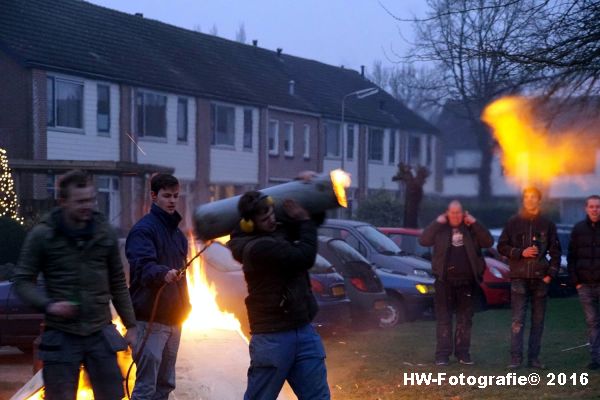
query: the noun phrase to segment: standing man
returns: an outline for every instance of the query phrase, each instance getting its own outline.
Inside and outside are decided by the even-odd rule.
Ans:
[[[560,264],[561,252],[555,224],[540,214],[541,198],[541,192],[536,188],[531,187],[524,190],[522,200],[523,207],[520,213],[510,218],[502,232],[498,242],[498,252],[509,259],[511,282],[511,302],[512,314],[511,337],[511,362],[507,368],[514,369],[520,368],[523,358],[523,346],[524,326],[527,302],[531,301],[531,325],[528,349],[528,367],[543,369],[546,367],[539,360],[544,323],[547,295],[550,282],[556,276]]]
[[[233,232],[229,246],[235,259],[242,263],[249,294],[245,301],[251,330],[250,351],[251,362],[248,372],[248,384],[244,400],[275,400],[286,379],[300,400],[329,400],[330,396],[326,375],[325,352],[320,338],[311,323],[317,311],[316,301],[311,291],[308,270],[313,266],[317,252],[317,229],[308,212],[293,200],[284,200],[283,207],[288,222],[278,227],[272,199],[259,191],[249,191],[239,199],[238,209],[242,218],[239,230]]]
[[[471,215],[463,210],[461,203],[455,200],[449,203],[446,212],[425,228],[419,239],[420,244],[424,246],[433,246],[432,268],[435,279],[435,294],[434,301],[436,317],[436,327],[437,341],[435,363],[440,366],[449,365],[449,358],[452,352],[461,364],[470,365],[474,364],[470,355],[471,331],[475,290],[484,273],[485,265],[481,249],[493,246],[493,239],[489,231]],[[452,326],[454,313],[456,313],[456,325],[453,342]]]
[[[588,330],[591,355],[591,361],[588,365],[588,369],[595,370],[600,369],[600,312],[599,308],[600,298],[600,196],[594,194],[586,199],[585,210],[588,217],[575,225],[571,234],[567,258],[570,277],[578,292],[584,313]]]
[[[127,342],[134,347],[136,335],[135,318],[120,258],[116,234],[102,215],[93,211],[96,201],[95,190],[88,175],[81,171],[70,171],[63,176],[59,184],[59,207],[44,216],[39,224],[33,228],[26,239],[14,277],[17,292],[24,300],[45,312],[45,328],[39,348],[39,355],[43,363],[43,374],[46,400],[75,400],[77,392],[80,364],[84,365],[89,375],[95,399],[101,400],[121,399],[123,395],[123,378],[117,362],[116,352],[127,349]],[[109,304],[111,299],[127,330],[124,340],[112,323]],[[38,291],[35,282],[40,272],[44,275],[45,291]]]
[[[187,239],[177,226],[182,218],[176,210],[179,193],[179,182],[174,176],[167,174],[157,174],[151,178],[151,193],[152,204],[150,212],[134,225],[126,240],[126,253],[130,266],[130,291],[137,319],[138,333],[138,341],[140,345],[150,329],[144,348],[135,348],[134,355],[136,362],[136,381],[132,396],[133,400],[166,400],[175,388],[175,367],[181,334],[181,328],[191,308],[189,300],[185,275],[178,272],[185,266],[188,249]],[[154,317],[152,314],[154,303],[161,286],[165,286],[158,301]]]

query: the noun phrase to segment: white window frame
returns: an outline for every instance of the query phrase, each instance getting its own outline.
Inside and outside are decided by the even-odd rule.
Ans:
[[[279,121],[272,119],[269,121],[267,142],[269,155],[275,156],[279,154]],[[271,126],[275,126],[275,130],[272,133]],[[273,141],[273,146],[271,146],[271,138]]]
[[[286,121],[283,123],[284,129],[284,155],[288,157],[293,157],[294,153],[294,123],[291,121]],[[289,146],[289,149],[286,149],[286,141]]]
[[[177,97],[177,130],[176,135],[177,139],[177,143],[184,143],[182,144],[188,143],[189,139],[189,102],[188,98],[184,97]],[[180,107],[183,107],[184,112],[183,121],[181,121],[180,114]],[[184,139],[180,137],[180,129],[183,128],[185,135]]]
[[[347,124],[346,127],[345,131],[346,137],[346,159],[350,161],[355,159],[354,158],[354,154],[356,146],[355,145],[355,124]],[[352,146],[351,151],[348,151],[351,143]],[[350,137],[352,137],[352,141],[349,141]],[[349,128],[353,128],[351,130]]]
[[[388,162],[391,166],[392,165],[396,164],[397,154],[397,142],[398,142],[397,138],[396,131],[390,128],[389,133],[390,131],[388,146]]]
[[[136,89],[134,97],[134,113],[135,119],[134,123],[136,128],[136,133],[138,137],[145,140],[150,139],[148,140],[167,141],[167,130],[168,98],[166,94],[150,90],[142,89]],[[144,126],[142,127],[139,126],[138,101],[138,95],[142,94],[142,99],[143,103],[142,106],[145,110],[146,105],[145,100],[146,95],[150,95],[159,96],[164,98],[164,123],[163,130],[160,135],[147,135],[145,127],[145,116],[144,119]]]
[[[303,131],[303,147],[304,145],[303,152],[303,156],[306,160],[310,158],[310,125],[306,124],[304,124]]]
[[[242,144],[242,148],[247,151],[251,151],[253,148],[254,121],[254,110],[251,108],[243,108],[243,125]],[[246,115],[248,114],[250,115],[250,123],[248,128],[247,126]],[[247,146],[247,138],[249,141],[249,146]],[[249,131],[246,129],[249,128]]]
[[[211,106],[211,145],[217,147],[235,149],[236,129],[236,114],[237,110],[235,106],[228,104],[216,103],[212,103]],[[233,126],[232,143],[223,140],[219,140],[220,136],[218,135],[225,133],[226,136],[228,132],[217,132],[217,123],[218,119],[217,116],[219,108],[225,108],[233,110],[233,117],[232,122]]]
[[[48,81],[52,81],[52,93],[47,93],[47,103],[52,100],[52,120],[47,119],[46,123],[49,128],[56,128],[62,130],[67,130],[81,132],[84,130],[85,122],[84,105],[85,89],[83,80],[64,78],[52,75],[47,76],[46,84],[48,85]],[[79,111],[81,116],[81,126],[58,125],[58,116],[57,87],[57,83],[65,83],[80,86],[81,90],[81,95],[79,107]],[[49,99],[51,95],[52,99]]]
[[[111,88],[109,84],[105,83],[98,83],[96,87],[97,88],[96,99],[96,119],[97,127],[96,125],[97,131],[99,136],[105,136],[109,137],[111,130]],[[100,115],[99,106],[99,93],[101,87],[108,89],[108,100],[107,98],[108,106],[108,123],[107,121],[108,126],[107,129],[100,129],[98,121]]]
[[[385,154],[385,130],[382,128],[378,128],[374,127],[369,129],[368,140],[368,152],[367,156],[369,162],[378,163],[383,163]],[[373,131],[381,132],[381,159],[376,158],[372,158],[372,154],[371,152],[373,147],[372,144],[372,139]]]
[[[324,137],[325,141],[324,147],[325,151],[325,157],[333,159],[339,159],[341,155],[340,146],[341,148],[341,132],[342,130],[340,122],[330,121],[326,121],[325,124],[325,133]],[[338,127],[336,137],[337,135],[337,142],[334,146],[336,151],[332,152],[330,147],[329,149],[328,143],[329,135],[335,131],[329,129],[329,127],[333,125],[337,125]]]

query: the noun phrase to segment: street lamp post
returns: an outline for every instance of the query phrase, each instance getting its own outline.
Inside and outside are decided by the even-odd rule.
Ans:
[[[345,101],[348,97],[352,96],[356,96],[357,99],[362,99],[369,96],[373,95],[379,92],[379,88],[375,87],[368,88],[354,91],[345,95],[342,100],[341,113],[341,129],[340,127],[341,134],[341,169],[344,170],[345,164],[346,149],[345,148],[345,139],[346,133],[344,128],[345,106]]]

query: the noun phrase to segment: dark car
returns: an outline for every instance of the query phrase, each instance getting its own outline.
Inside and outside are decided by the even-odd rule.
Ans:
[[[500,306],[510,304],[510,283],[509,268],[507,264],[499,260],[492,257],[484,257],[486,265],[481,285],[483,296],[480,300],[483,306]],[[394,227],[380,227],[378,229],[389,237],[404,251],[431,260],[431,248],[420,245],[418,239],[423,229]]]
[[[207,280],[214,283],[217,293],[217,302],[221,308],[234,314],[240,321],[245,332],[249,330],[246,310],[244,301],[248,293],[243,274],[242,267],[232,256],[230,250],[219,242],[215,242],[202,254],[202,260],[205,266]],[[335,271],[332,264],[318,254],[314,265],[309,271],[311,286],[319,306],[319,312],[312,323],[318,327],[330,328],[347,326],[350,322],[350,301],[347,297],[343,277]]]
[[[361,255],[344,241],[324,236],[319,236],[319,254],[329,261],[344,279],[347,296],[351,301],[352,322],[359,325],[368,325],[375,324],[386,327],[390,319],[390,314],[387,303],[387,294],[372,265]]]
[[[14,284],[9,279],[11,266],[5,266],[5,272],[3,277],[0,277],[0,346],[14,346],[27,353],[32,350],[34,341],[41,331],[41,327],[44,319],[44,314],[32,307],[24,303],[16,294]],[[40,290],[44,290],[43,285],[40,280],[39,284]]]
[[[420,257],[404,252],[390,239],[372,225],[365,222],[337,219],[327,219],[319,228],[319,233],[322,235],[344,240],[370,262],[374,267],[388,295],[388,306],[393,311],[389,323],[391,325],[425,316],[432,315],[433,305],[434,283],[430,262]]]

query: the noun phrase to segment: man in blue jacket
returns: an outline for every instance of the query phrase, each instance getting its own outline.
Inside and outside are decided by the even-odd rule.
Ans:
[[[182,218],[176,210],[179,193],[179,182],[174,176],[167,174],[157,174],[151,180],[151,197],[153,203],[150,212],[134,225],[126,240],[126,253],[130,266],[130,291],[137,320],[138,334],[138,346],[134,352],[137,370],[135,387],[132,396],[133,400],[159,400],[168,399],[169,395],[175,388],[175,364],[181,336],[181,327],[191,308],[189,301],[185,276],[177,271],[185,266],[188,247],[187,239],[178,227]],[[163,285],[165,286],[158,302],[149,335],[144,347],[140,348],[152,318],[153,305],[158,292]]]

